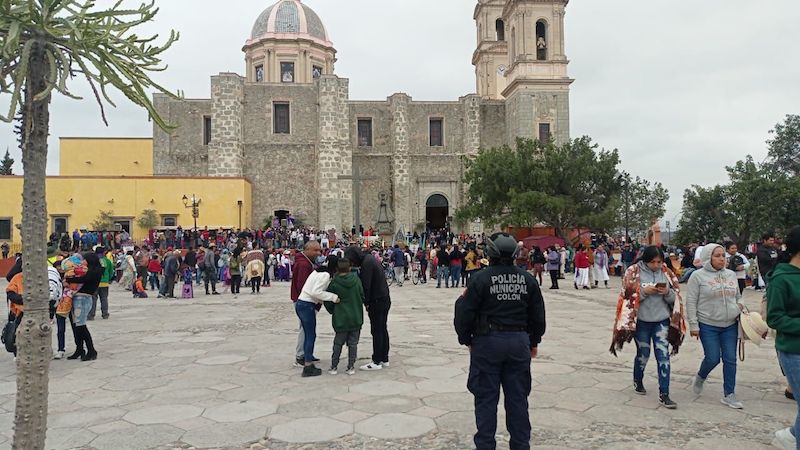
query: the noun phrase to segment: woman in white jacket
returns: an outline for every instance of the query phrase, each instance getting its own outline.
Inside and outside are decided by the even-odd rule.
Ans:
[[[336,295],[326,291],[335,273],[338,262],[338,257],[331,255],[322,260],[318,269],[310,274],[303,287],[295,305],[296,313],[302,324],[304,335],[304,365],[302,377],[321,376],[322,370],[315,367],[314,363],[319,360],[313,356],[316,334],[316,314],[324,301],[338,303],[339,299]]]

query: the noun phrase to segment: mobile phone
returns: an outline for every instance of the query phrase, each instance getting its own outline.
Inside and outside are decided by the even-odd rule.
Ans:
[[[661,289],[666,287],[666,283],[658,283],[654,286],[657,288]]]

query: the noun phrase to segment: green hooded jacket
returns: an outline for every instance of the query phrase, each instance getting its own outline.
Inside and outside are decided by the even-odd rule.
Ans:
[[[777,331],[775,349],[788,353],[800,353],[800,268],[786,263],[781,263],[768,275],[767,304],[767,322],[769,326]]]
[[[336,275],[331,282],[327,290],[332,293],[336,294],[340,299],[340,303],[324,302],[324,305],[327,311],[332,314],[332,323],[333,327],[336,332],[342,332],[359,331],[364,323],[363,313],[364,291],[359,278],[352,271],[346,275]]]

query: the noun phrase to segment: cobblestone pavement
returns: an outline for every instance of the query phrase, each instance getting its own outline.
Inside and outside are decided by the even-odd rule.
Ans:
[[[52,361],[48,448],[109,450],[142,449],[467,449],[474,429],[471,395],[465,389],[469,353],[458,346],[452,327],[453,301],[461,290],[407,285],[392,288],[393,303],[389,323],[392,345],[391,366],[383,371],[302,379],[299,369],[292,367],[297,320],[288,298],[288,284],[277,284],[254,297],[248,291],[240,295],[204,296],[191,300],[134,299],[112,286],[111,318],[89,323],[100,355],[95,362]],[[680,406],[674,412],[658,407],[654,362],[648,366],[647,397],[635,396],[631,388],[632,344],[616,359],[608,353],[618,280],[611,290],[576,291],[572,290],[544,291],[548,312],[548,330],[533,367],[534,385],[531,401],[534,447],[545,449],[768,449],[774,431],[792,422],[796,406],[782,397],[782,379],[771,340],[758,348],[748,345],[747,360],[739,365],[737,394],[746,407],[739,412],[721,405],[721,368],[714,370],[701,397],[692,395],[689,384],[703,354],[698,341],[688,339],[672,366],[672,397]],[[0,355],[0,449],[11,448],[16,369],[9,355]],[[329,361],[332,336],[329,316],[323,311],[319,316],[317,351],[324,369]],[[366,361],[372,351],[368,325],[364,328],[358,354]],[[501,408],[498,432],[499,448],[507,448],[508,437]],[[746,293],[747,304],[758,311],[759,297],[752,290]]]

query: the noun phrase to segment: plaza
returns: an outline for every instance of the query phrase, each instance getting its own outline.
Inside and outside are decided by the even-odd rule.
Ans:
[[[53,361],[51,365],[47,449],[123,450],[128,449],[468,449],[475,429],[471,394],[466,391],[468,349],[458,346],[452,324],[453,304],[461,289],[436,289],[431,285],[392,287],[392,309],[389,316],[391,366],[380,371],[301,379],[300,369],[292,367],[297,321],[286,283],[275,283],[259,295],[200,296],[191,300],[134,299],[118,285],[111,285],[111,318],[89,322],[100,357],[94,362]],[[636,347],[630,343],[616,359],[608,352],[619,281],[614,279],[610,290],[575,291],[571,288],[544,292],[549,326],[532,369],[534,382],[530,402],[534,449],[768,449],[774,431],[791,423],[797,406],[783,397],[783,383],[771,339],[758,348],[748,343],[745,362],[739,362],[736,393],[746,406],[740,412],[721,405],[721,366],[714,371],[699,399],[688,386],[703,356],[699,343],[689,337],[672,363],[671,397],[680,405],[674,412],[658,407],[654,366],[651,358],[645,383],[650,391],[646,397],[633,394],[630,372]],[[0,362],[0,449],[11,448],[15,388],[15,364],[8,354]],[[333,335],[328,314],[323,310],[318,317],[316,354],[327,369]],[[368,360],[372,349],[367,322],[359,346],[359,360]],[[508,448],[501,399],[497,448]],[[746,304],[756,311],[761,297],[747,289]],[[68,351],[73,348],[68,330]]]

